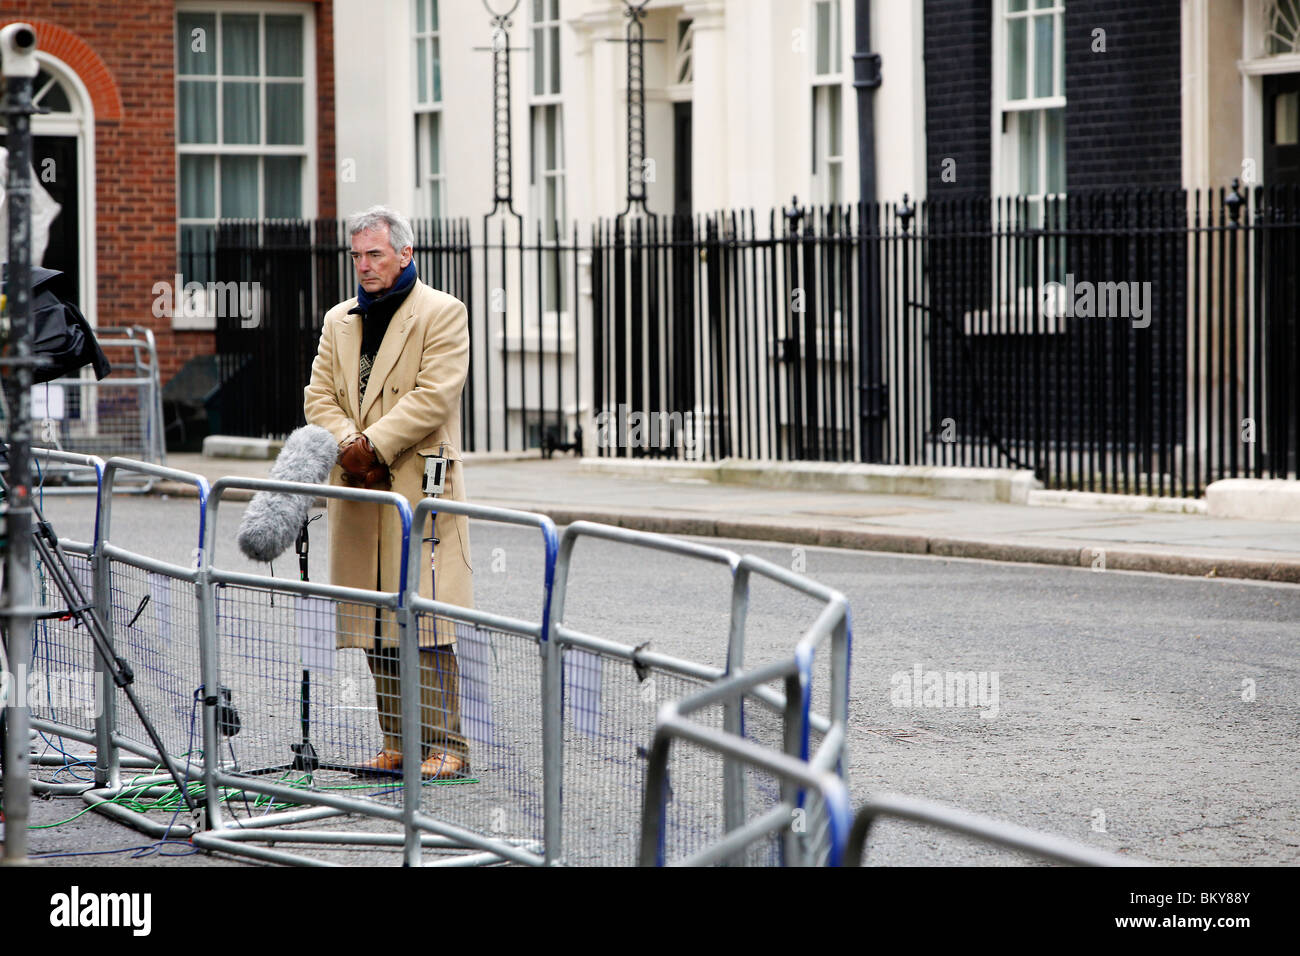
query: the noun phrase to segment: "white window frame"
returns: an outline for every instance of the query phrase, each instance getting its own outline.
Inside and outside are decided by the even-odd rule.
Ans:
[[[1065,0],[1054,0],[1048,7],[1037,7],[1038,0],[1026,0],[1024,11],[1010,11],[1010,0],[994,0],[990,192],[994,198],[993,215],[998,215],[998,197],[1026,199],[1036,223],[1041,225],[1045,198],[1065,194],[1047,192],[1046,111],[1060,110],[1064,120],[1064,20]],[[989,276],[992,307],[963,314],[965,334],[1064,333],[1066,321],[1058,307],[1053,314],[1042,310],[1040,291],[1028,286],[1006,287],[1006,273]],[[1032,18],[1047,15],[1054,16],[1053,95],[1035,97],[1033,88],[1035,48]],[[1008,91],[1008,21],[1027,18],[1026,97],[1012,100]],[[1040,123],[1038,151],[1038,192],[1021,194],[1018,138],[1019,124],[1028,121]],[[1045,260],[1045,248],[1040,248],[1041,262]],[[1002,241],[993,239],[1000,250]]]
[[[267,112],[265,91],[268,80],[277,81],[266,74],[266,43],[260,44],[258,73],[255,77],[260,89],[259,144],[181,143],[179,83],[191,74],[182,75],[174,67],[175,136],[176,148],[177,272],[181,271],[182,226],[214,226],[222,217],[220,171],[214,172],[213,217],[181,217],[181,157],[187,155],[225,157],[254,156],[258,158],[282,156],[300,157],[303,163],[300,185],[299,216],[304,219],[317,218],[317,78],[315,46],[317,24],[314,5],[309,3],[230,1],[178,0],[172,13],[174,26],[183,14],[203,13],[217,15],[218,35],[213,41],[218,71],[202,78],[216,83],[218,141],[222,132],[222,85],[224,81],[220,60],[220,14],[257,14],[262,18],[258,35],[265,37],[265,16],[298,15],[302,17],[303,41],[303,143],[298,145],[274,145],[266,143]],[[175,311],[187,315],[173,315],[172,328],[212,330],[216,326],[212,308],[182,309],[178,303]],[[259,162],[257,205],[260,219],[266,219],[265,172]]]
[[[543,245],[550,243],[561,245],[565,242],[568,228],[566,154],[564,134],[563,77],[563,34],[558,0],[542,0],[544,14],[549,15],[554,4],[555,18],[534,20],[534,0],[528,0],[528,33],[532,57],[542,57],[544,79],[549,83],[553,63],[560,65],[559,89],[535,92],[535,72],[530,62],[528,86],[529,150],[529,203],[533,221],[541,223]],[[553,322],[558,342],[562,318],[570,312],[572,290],[563,269],[559,277],[560,287],[554,290],[554,270],[548,267],[542,277],[543,297],[542,317],[544,326]],[[543,218],[547,180],[555,182],[557,223]],[[546,167],[546,135],[555,136],[556,168]],[[548,116],[554,116],[553,130],[547,133]],[[539,33],[545,39],[540,50],[536,49]],[[559,306],[547,309],[546,303]],[[553,35],[555,40],[553,49],[550,39]],[[550,256],[543,256],[544,263]]]
[[[1280,7],[1278,0],[1266,0],[1256,5],[1256,16],[1259,24],[1260,46],[1256,55],[1263,57],[1286,56],[1300,56],[1300,24],[1288,23],[1295,31],[1289,38],[1272,30],[1275,19],[1279,19]],[[1282,40],[1290,40],[1291,50],[1271,51],[1274,38]],[[1300,14],[1300,6],[1292,4],[1290,9],[1293,14]],[[1247,16],[1252,15],[1248,11]]]
[[[1045,111],[1055,109],[1065,110],[1066,105],[1064,90],[1064,0],[1055,0],[1050,7],[1039,9],[1035,6],[1038,0],[1026,0],[1026,11],[1014,12],[1009,11],[1009,0],[995,0],[993,47],[991,142],[992,173],[991,189],[993,196],[1020,195],[1019,157],[1013,135],[1006,120],[1008,114]],[[1051,13],[1056,21],[1053,75],[1053,88],[1059,93],[1044,97],[1033,96],[1029,85],[1033,80],[1034,48],[1032,28],[1027,32],[1027,97],[1013,100],[1008,95],[1007,33],[1008,21],[1015,19],[1030,19]],[[1039,190],[1046,188],[1046,144],[1040,137],[1039,156]],[[1041,198],[1045,193],[1041,191],[1032,198]]]
[[[417,110],[415,117],[416,206],[422,214],[437,219],[446,218],[448,214],[446,205],[445,140],[443,133],[443,114],[441,109]],[[433,146],[435,138],[438,146],[435,166],[435,152]]]
[[[411,13],[412,57],[419,57],[419,41],[425,41],[427,90],[420,88],[418,68],[412,70],[415,87],[415,135],[416,207],[434,219],[447,217],[446,201],[445,146],[444,125],[442,121],[441,56],[440,46],[442,18],[438,0],[412,0]],[[418,31],[418,10],[421,6],[425,12],[425,31]],[[436,44],[440,53],[436,58],[433,53]],[[436,165],[433,144],[437,140]]]
[[[557,102],[563,87],[563,58],[561,50],[563,45],[559,5],[561,0],[539,0],[542,4],[543,19],[535,18],[535,0],[528,0],[528,31],[530,50],[530,59],[527,85],[531,102],[554,98]],[[544,86],[549,86],[555,65],[559,67],[556,79],[556,89],[545,89],[538,91],[536,87],[537,65],[540,61]],[[542,42],[538,44],[539,32]],[[554,16],[550,15],[554,5]]]
[[[674,40],[675,46],[669,87],[689,87],[693,85],[694,61],[694,42],[696,23],[694,18],[686,14],[680,14],[674,24]]]
[[[534,220],[541,223],[542,244],[564,244],[568,229],[563,106],[558,102],[530,104],[530,203]],[[554,221],[544,217],[547,180],[555,182],[557,216]],[[569,305],[566,276],[561,272],[559,296],[561,301],[559,309],[546,309],[548,313],[566,313]],[[545,144],[547,136],[554,136],[557,167],[547,168]],[[549,270],[543,277],[544,301],[552,301],[550,285],[554,279],[553,271]],[[552,229],[557,230],[553,236]]]
[[[811,162],[810,192],[813,204],[836,205],[844,203],[845,181],[845,111],[847,74],[844,66],[846,59],[843,42],[844,8],[842,0],[811,0],[808,10],[810,21],[809,35],[812,39],[810,54],[810,124]],[[818,8],[827,4],[831,9],[831,36],[828,46],[831,53],[830,73],[818,73],[817,52],[821,38],[818,29]],[[829,91],[833,88],[837,89],[840,140],[838,153],[830,153],[830,113],[832,96]],[[838,170],[838,178],[831,176],[831,168]],[[838,195],[832,187],[832,182],[838,182]]]

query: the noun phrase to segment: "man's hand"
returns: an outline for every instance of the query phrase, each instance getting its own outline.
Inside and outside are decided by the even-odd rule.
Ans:
[[[391,475],[388,467],[378,461],[378,457],[368,438],[363,433],[341,444],[339,463],[342,469],[344,483],[352,487],[360,487],[370,490],[388,490],[391,486]]]

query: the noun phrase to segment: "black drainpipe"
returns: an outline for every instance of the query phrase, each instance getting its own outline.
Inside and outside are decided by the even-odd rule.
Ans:
[[[855,0],[855,19],[854,86],[857,91],[858,147],[860,199],[859,233],[860,277],[859,295],[860,311],[859,358],[861,414],[861,460],[868,462],[881,462],[884,455],[885,387],[882,378],[882,358],[883,337],[881,323],[879,265],[876,244],[867,238],[875,226],[876,177],[874,123],[874,90],[882,83],[880,54],[870,52],[870,0]]]

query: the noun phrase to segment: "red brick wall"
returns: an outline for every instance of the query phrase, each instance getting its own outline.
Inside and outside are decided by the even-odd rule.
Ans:
[[[189,358],[214,352],[212,333],[171,330],[171,319],[152,316],[153,283],[171,280],[177,269],[175,102],[174,97],[174,0],[144,0],[108,5],[99,0],[6,0],[0,25],[23,19],[36,26],[39,46],[74,69],[90,93],[95,113],[95,144],[97,323],[103,326],[142,324],[155,330],[164,384]],[[333,27],[332,0],[313,0],[316,4],[318,211],[321,217],[335,216]]]
[[[317,0],[316,23],[317,120],[318,138],[317,148],[318,162],[318,215],[322,218],[335,218],[337,214],[336,206],[335,89],[334,77],[332,0]]]

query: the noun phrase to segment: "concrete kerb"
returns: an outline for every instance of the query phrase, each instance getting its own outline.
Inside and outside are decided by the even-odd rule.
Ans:
[[[713,537],[891,553],[1010,562],[1043,564],[1090,569],[1141,571],[1188,576],[1236,578],[1300,584],[1300,561],[1255,559],[1142,550],[1128,547],[1026,544],[985,539],[954,538],[905,532],[864,531],[766,520],[710,519],[689,515],[631,512],[626,510],[537,506],[533,509],[548,516],[560,527],[584,519],[631,529],[683,536]]]
[[[1104,570],[1140,571],[1167,574],[1208,577],[1219,577],[1288,583],[1300,583],[1300,561],[1288,560],[1269,561],[1265,559],[1229,558],[1213,555],[1165,552],[1153,550],[1137,550],[1130,548],[1107,548],[1085,547],[1080,552],[1080,565],[1086,567],[1094,567],[1099,551],[1104,555]]]
[[[707,480],[714,483],[788,490],[876,494],[903,494],[978,502],[1027,503],[1031,493],[1043,487],[1030,470],[818,462],[756,461],[730,458],[714,463],[587,457],[580,461],[585,472],[660,480],[667,478]]]
[[[1151,572],[1188,576],[1234,578],[1300,584],[1300,561],[1256,559],[1096,545],[1056,545],[1019,543],[991,539],[957,538],[908,532],[868,531],[797,522],[705,518],[697,515],[587,507],[535,505],[529,509],[546,515],[560,527],[583,519],[635,530],[675,535],[764,541],[803,546],[818,546],[863,551],[1052,565],[1096,569]],[[156,483],[152,494],[192,498],[196,492],[192,486],[167,481]],[[253,494],[232,489],[224,496],[229,500],[248,500]],[[482,504],[517,507],[519,503],[482,500]],[[324,507],[324,498],[317,498],[314,506]]]
[[[203,457],[216,458],[228,458],[248,460],[273,460],[279,453],[283,446],[283,440],[237,436],[209,435],[204,438],[202,448]]]
[[[1205,498],[1208,514],[1214,517],[1237,518],[1270,521],[1300,521],[1300,481],[1277,479],[1223,479],[1207,485]]]
[[[532,504],[531,509],[545,514],[561,527],[583,519],[630,529],[685,536],[716,537],[889,553],[1056,565],[1060,566],[1300,583],[1300,561],[1260,559],[1127,546],[1025,543],[989,538],[961,538],[904,531],[851,529],[815,521],[702,517],[692,513]],[[744,462],[733,459],[718,463],[582,459],[583,471],[648,478],[703,479],[722,483],[807,490],[917,492],[924,486],[931,496],[979,501],[1014,500],[1022,503],[1066,505],[1077,503],[1048,500],[1031,473],[1002,469],[949,469],[809,463]],[[1204,512],[1204,502],[1169,500],[1139,508],[1136,500],[1127,510]],[[1297,483],[1285,483],[1280,491],[1257,481],[1244,488],[1228,487],[1237,496],[1258,497],[1262,489],[1289,497]],[[499,452],[465,455],[485,462],[535,459],[535,452]],[[193,486],[160,480],[152,490],[155,495],[194,496]],[[249,500],[253,493],[231,490],[230,500]],[[1071,494],[1079,500],[1104,496]],[[514,501],[496,503],[513,508],[520,504]],[[325,499],[317,498],[314,506],[323,507]],[[1107,504],[1114,505],[1114,496],[1107,496]]]

